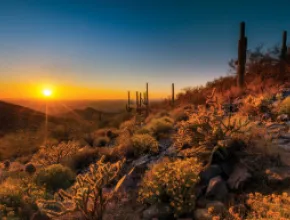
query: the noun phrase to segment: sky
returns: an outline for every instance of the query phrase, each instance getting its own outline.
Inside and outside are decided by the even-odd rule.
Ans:
[[[171,90],[171,83],[175,83],[177,92],[186,87],[206,84],[206,82],[228,74],[228,60],[237,57],[237,43],[239,35],[239,22],[245,21],[249,49],[254,48],[262,43],[268,46],[280,44],[283,30],[290,32],[290,17],[288,0],[242,0],[222,0],[218,1],[208,0],[199,1],[175,0],[160,1],[142,0],[97,0],[93,1],[85,0],[24,0],[20,1],[12,0],[0,0],[0,98],[39,98],[41,89],[51,88],[56,99],[113,99],[126,98],[127,90],[136,91],[145,91],[145,82],[149,82],[150,97],[154,98],[169,97]]]

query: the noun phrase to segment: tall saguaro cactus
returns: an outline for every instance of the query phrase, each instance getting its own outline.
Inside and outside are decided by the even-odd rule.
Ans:
[[[136,109],[138,109],[139,105],[139,93],[140,92],[136,91]]]
[[[237,68],[238,80],[238,86],[241,88],[245,87],[244,86],[245,68],[246,60],[247,42],[247,38],[245,35],[245,22],[241,22],[240,25],[240,37],[238,47],[238,64]]]
[[[145,106],[146,104],[146,114],[148,117],[149,113],[149,94],[148,81],[146,84],[146,97],[143,98],[146,99]]]
[[[172,106],[173,107],[174,107],[175,101],[175,94],[174,87],[174,83],[172,83],[172,104],[171,102]]]
[[[287,51],[287,31],[283,31],[282,42],[281,52],[280,57],[281,60],[285,60],[286,59]]]
[[[128,101],[126,105],[126,108],[127,112],[131,112],[132,111],[131,102],[130,95],[130,91],[128,91]]]

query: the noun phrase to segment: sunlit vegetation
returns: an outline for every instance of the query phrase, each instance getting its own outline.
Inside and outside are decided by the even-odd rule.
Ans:
[[[143,202],[147,202],[151,204],[164,202],[169,203],[174,212],[176,216],[193,211],[195,207],[196,198],[195,193],[195,187],[199,180],[199,176],[198,175],[201,169],[201,166],[198,162],[196,158],[190,158],[190,159],[171,161],[164,161],[160,163],[154,165],[145,175],[141,184],[139,195],[139,199]]]
[[[279,90],[290,86],[285,83],[286,77],[276,64],[277,58],[276,50],[271,50],[268,54],[259,49],[249,52],[246,69],[246,85],[243,91],[236,86],[236,78],[232,76],[222,77],[202,86],[187,88],[177,95],[174,108],[169,101],[151,103],[149,115],[130,112],[111,113],[96,110],[90,107],[72,111],[56,116],[49,116],[46,127],[43,121],[45,115],[38,113],[37,121],[42,119],[25,130],[22,126],[13,133],[11,128],[1,130],[0,147],[0,219],[30,219],[32,215],[38,212],[51,217],[79,214],[85,220],[104,219],[112,207],[131,206],[135,216],[142,216],[141,210],[159,205],[169,207],[169,214],[182,218],[196,219],[196,210],[201,211],[209,219],[290,219],[289,205],[289,176],[277,175],[275,181],[269,180],[265,169],[287,167],[281,158],[288,157],[287,150],[280,147],[288,147],[287,136],[289,132],[290,98],[283,97]],[[208,187],[201,178],[203,172],[210,168],[219,170],[217,175],[225,184],[226,189],[230,195],[211,207],[206,205],[201,208],[203,199],[209,200],[206,194]],[[243,166],[233,181],[230,169]],[[26,119],[35,112],[25,109]],[[239,187],[230,188],[231,180]],[[160,219],[171,219],[164,216]],[[230,63],[235,68],[235,62]],[[13,122],[11,126],[19,125]]]

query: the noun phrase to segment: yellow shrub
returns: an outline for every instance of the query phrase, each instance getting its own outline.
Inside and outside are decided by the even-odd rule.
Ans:
[[[3,182],[1,183],[0,188],[0,218],[4,220],[6,216],[9,219],[13,219],[11,217],[15,217],[15,219],[19,219],[20,216],[22,220],[23,219],[28,219],[37,209],[36,200],[40,198],[48,198],[44,189],[39,187],[34,184],[28,179],[23,178],[23,179],[8,178]]]
[[[47,146],[45,146],[41,147],[37,153],[32,156],[31,162],[37,164],[47,165],[56,164],[61,162],[65,159],[69,159],[67,158],[71,157],[77,153],[80,148],[80,146],[78,142],[70,141],[68,142],[63,142],[57,145]]]
[[[250,208],[251,211],[248,214],[247,219],[266,219],[270,220],[275,219],[279,220],[282,219],[290,219],[290,197],[287,193],[283,193],[282,195],[273,194],[269,195],[265,195],[265,196],[259,193],[254,193],[256,194],[251,194],[249,195],[249,199],[247,200],[247,204]]]
[[[147,126],[150,131],[152,131],[153,135],[157,138],[158,138],[162,137],[170,132],[173,128],[174,123],[172,118],[165,116],[157,119],[153,119]]]
[[[286,97],[288,98],[284,99],[280,105],[279,113],[282,114],[289,114],[290,116],[290,97]]]
[[[158,143],[155,138],[148,134],[135,134],[132,138],[133,147],[134,149],[134,154],[137,156],[146,153],[158,153]]]
[[[201,166],[198,162],[196,158],[191,158],[187,159],[181,160],[180,159],[170,162],[163,161],[163,162],[154,165],[151,170],[147,171],[143,179],[139,192],[139,200],[142,202],[147,202],[153,204],[159,202],[164,202],[169,203],[173,210],[176,216],[178,216],[185,213],[189,213],[193,211],[195,207],[196,196],[195,195],[195,187],[199,179],[198,175],[201,169]]]

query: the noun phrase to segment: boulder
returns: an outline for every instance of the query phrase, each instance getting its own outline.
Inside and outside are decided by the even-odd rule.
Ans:
[[[228,185],[230,189],[238,189],[242,187],[246,181],[247,181],[251,178],[251,174],[249,173],[247,168],[242,164],[237,164],[234,168],[232,173],[227,181]]]
[[[282,114],[277,117],[277,121],[284,122],[290,121],[289,120],[289,116],[286,114]]]
[[[49,220],[52,218],[50,218],[45,214],[39,211],[38,211],[32,215],[30,219],[31,220]]]
[[[218,201],[211,201],[206,204],[206,209],[213,208],[213,212],[216,214],[220,214],[224,212],[226,209],[225,205],[222,202]]]
[[[132,162],[132,165],[136,167],[139,166],[145,165],[150,161],[150,157],[148,154],[140,157],[136,160]]]
[[[269,113],[265,113],[261,116],[261,120],[264,121],[269,121],[271,119],[271,115]]]
[[[156,218],[160,220],[164,219],[174,219],[174,215],[170,207],[171,206],[169,206],[165,204],[154,204],[156,205],[151,205],[148,209],[144,210],[142,214],[142,219],[145,220],[151,220],[154,218]]]
[[[209,214],[207,209],[196,209],[194,212],[194,219],[197,220],[212,220],[212,217],[210,213]]]
[[[210,181],[206,191],[206,197],[211,199],[223,201],[227,198],[228,194],[228,189],[226,183],[222,178],[221,176],[217,176],[213,178]]]
[[[215,176],[220,176],[222,174],[222,170],[219,165],[214,164],[209,166],[204,170],[200,172],[200,183],[203,185],[208,185],[208,184],[212,178],[217,177]]]

